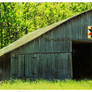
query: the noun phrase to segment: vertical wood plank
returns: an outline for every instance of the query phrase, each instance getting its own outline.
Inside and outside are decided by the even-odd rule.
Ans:
[[[25,76],[25,60],[24,55],[18,55],[18,77],[20,78],[24,78]]]
[[[11,69],[10,74],[11,78],[17,78],[17,64],[16,55],[12,55],[11,58]]]

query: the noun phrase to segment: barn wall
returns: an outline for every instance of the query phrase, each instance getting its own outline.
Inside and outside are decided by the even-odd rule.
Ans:
[[[68,53],[57,53],[47,54],[43,54],[39,53],[41,54],[20,54],[16,55],[16,58],[12,58],[15,56],[12,57],[11,66],[12,66],[11,75],[12,78],[38,78],[53,79],[63,79],[68,78],[69,80],[72,76],[71,70],[72,72],[71,60],[70,55],[72,54]]]
[[[48,32],[45,34],[36,39],[29,43],[23,46],[18,48],[18,49],[13,52],[15,53],[31,53],[36,52],[34,53],[39,52],[72,52],[72,41],[69,39],[67,39],[69,35],[66,35],[67,33],[64,28],[63,25],[61,29],[61,27],[53,29],[52,31]]]
[[[66,39],[67,41],[67,39],[74,40],[82,40],[86,41],[84,40],[88,41],[91,39],[88,39],[88,26],[92,26],[92,11],[87,13],[86,13],[76,17],[64,23],[63,25],[61,24],[62,25],[57,28],[62,30],[56,31],[55,30],[55,35],[58,35],[56,36],[60,35],[61,32],[59,31],[63,30],[62,34],[63,32],[64,34],[62,38]]]
[[[70,35],[66,35],[65,32],[66,32],[63,25],[61,30],[61,27],[53,29],[53,31],[47,32],[47,33],[32,41],[32,42],[25,45],[19,48],[13,52],[12,51],[11,64],[11,76],[14,78],[23,78],[23,76],[26,76],[27,78],[31,77],[32,78],[55,78],[59,79],[72,78],[72,62],[71,58],[72,46],[72,41],[68,39],[65,39]],[[59,32],[59,34],[55,34],[58,32]],[[25,68],[28,70],[23,70]],[[24,64],[25,66],[25,67],[23,66]],[[17,66],[16,67],[16,68],[13,67]],[[25,71],[26,75],[24,73]]]
[[[88,26],[92,24],[92,21],[91,21],[92,15],[91,12],[86,13],[76,17],[76,18],[73,18],[73,19],[69,20],[68,21],[53,29],[52,30],[37,38],[38,38],[30,42],[31,42],[21,47],[20,47],[14,51],[12,52],[12,54],[11,53],[12,57],[11,57],[11,68],[12,68],[12,71],[11,71],[11,76],[15,75],[15,77],[22,77],[22,75],[24,71],[20,71],[22,69],[23,70],[24,69],[22,66],[25,64],[26,65],[26,68],[27,70],[25,70],[25,71],[29,71],[29,72],[36,71],[36,75],[34,75],[34,72],[33,72],[33,74],[31,73],[30,74],[28,72],[26,72],[27,73],[26,76],[42,76],[40,75],[39,74],[37,75],[37,74],[40,70],[38,68],[40,64],[38,64],[38,62],[43,64],[47,63],[47,62],[50,63],[51,60],[51,63],[53,65],[54,68],[53,69],[55,69],[55,71],[58,70],[55,68],[56,66],[54,66],[55,64],[54,62],[57,62],[57,65],[58,63],[61,63],[61,65],[62,66],[61,69],[60,69],[61,71],[58,71],[59,74],[60,74],[60,78],[58,74],[58,78],[64,79],[65,77],[68,78],[69,75],[69,78],[72,78],[72,40],[82,40],[82,41],[88,41],[89,39],[88,39]],[[30,65],[31,62],[32,66],[34,66],[33,64],[32,61],[36,63],[37,66],[35,66],[35,68],[34,68],[35,70],[32,70],[33,68],[31,69],[31,65]],[[45,69],[43,69],[44,71],[43,76],[45,72],[45,69],[51,70],[46,65],[45,66],[43,65]],[[19,67],[17,69],[14,69],[14,67],[13,66],[16,65],[16,68],[17,66]],[[24,63],[24,60],[27,62],[29,62],[27,64],[26,63]],[[67,59],[68,56],[70,58],[70,60]],[[65,73],[68,72],[68,75]],[[15,59],[13,58],[14,55]],[[39,71],[36,71],[38,69]],[[55,73],[54,70],[52,70]],[[50,77],[51,75],[48,75]],[[25,59],[23,59],[23,58],[25,58]],[[14,62],[15,60],[16,62]],[[28,69],[28,67],[30,68]],[[69,70],[68,68],[70,68]],[[19,69],[18,71],[17,69]],[[31,69],[31,71],[29,71]],[[62,73],[61,71],[63,71]],[[16,71],[16,74],[15,74]],[[68,55],[69,54],[69,56]],[[59,66],[58,67],[59,68]]]
[[[48,32],[34,40],[27,44],[23,46],[18,48],[18,49],[14,51],[16,53],[23,52],[21,53],[26,52],[72,52],[72,40],[79,40],[88,41],[91,39],[88,39],[88,26],[92,25],[92,20],[91,22],[92,18],[91,20],[92,16],[92,13],[90,12],[83,14],[64,23],[57,27],[53,29],[49,32]]]

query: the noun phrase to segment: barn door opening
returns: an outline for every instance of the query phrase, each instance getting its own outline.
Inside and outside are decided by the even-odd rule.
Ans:
[[[92,53],[91,55],[92,49],[92,45],[88,43],[77,43],[73,42],[72,47],[72,61],[73,75],[73,79],[92,79]]]

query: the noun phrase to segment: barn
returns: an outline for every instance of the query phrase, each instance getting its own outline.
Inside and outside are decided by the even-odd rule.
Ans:
[[[72,17],[63,21],[58,22],[44,28],[42,28],[28,34],[9,45],[0,50],[0,80],[5,80],[11,78],[15,79],[18,78],[38,79],[42,78],[43,79],[62,79],[60,80],[67,79],[75,79],[88,78],[92,78],[92,53],[91,55],[92,49],[92,41],[91,37],[89,40],[88,35],[88,26],[91,26],[92,24],[92,10],[89,10],[82,13]]]

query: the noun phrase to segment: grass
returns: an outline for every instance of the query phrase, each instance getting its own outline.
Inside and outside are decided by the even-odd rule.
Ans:
[[[46,80],[37,80],[33,81],[29,80],[23,81],[25,80],[10,80],[6,81],[3,81],[0,85],[0,89],[5,89],[3,90],[11,89],[15,90],[13,89],[18,90],[35,90],[33,89],[40,90],[74,90],[72,89],[77,90],[75,89],[82,90],[87,90],[92,89],[92,80],[83,80],[79,81],[73,80],[56,80],[52,81]]]

